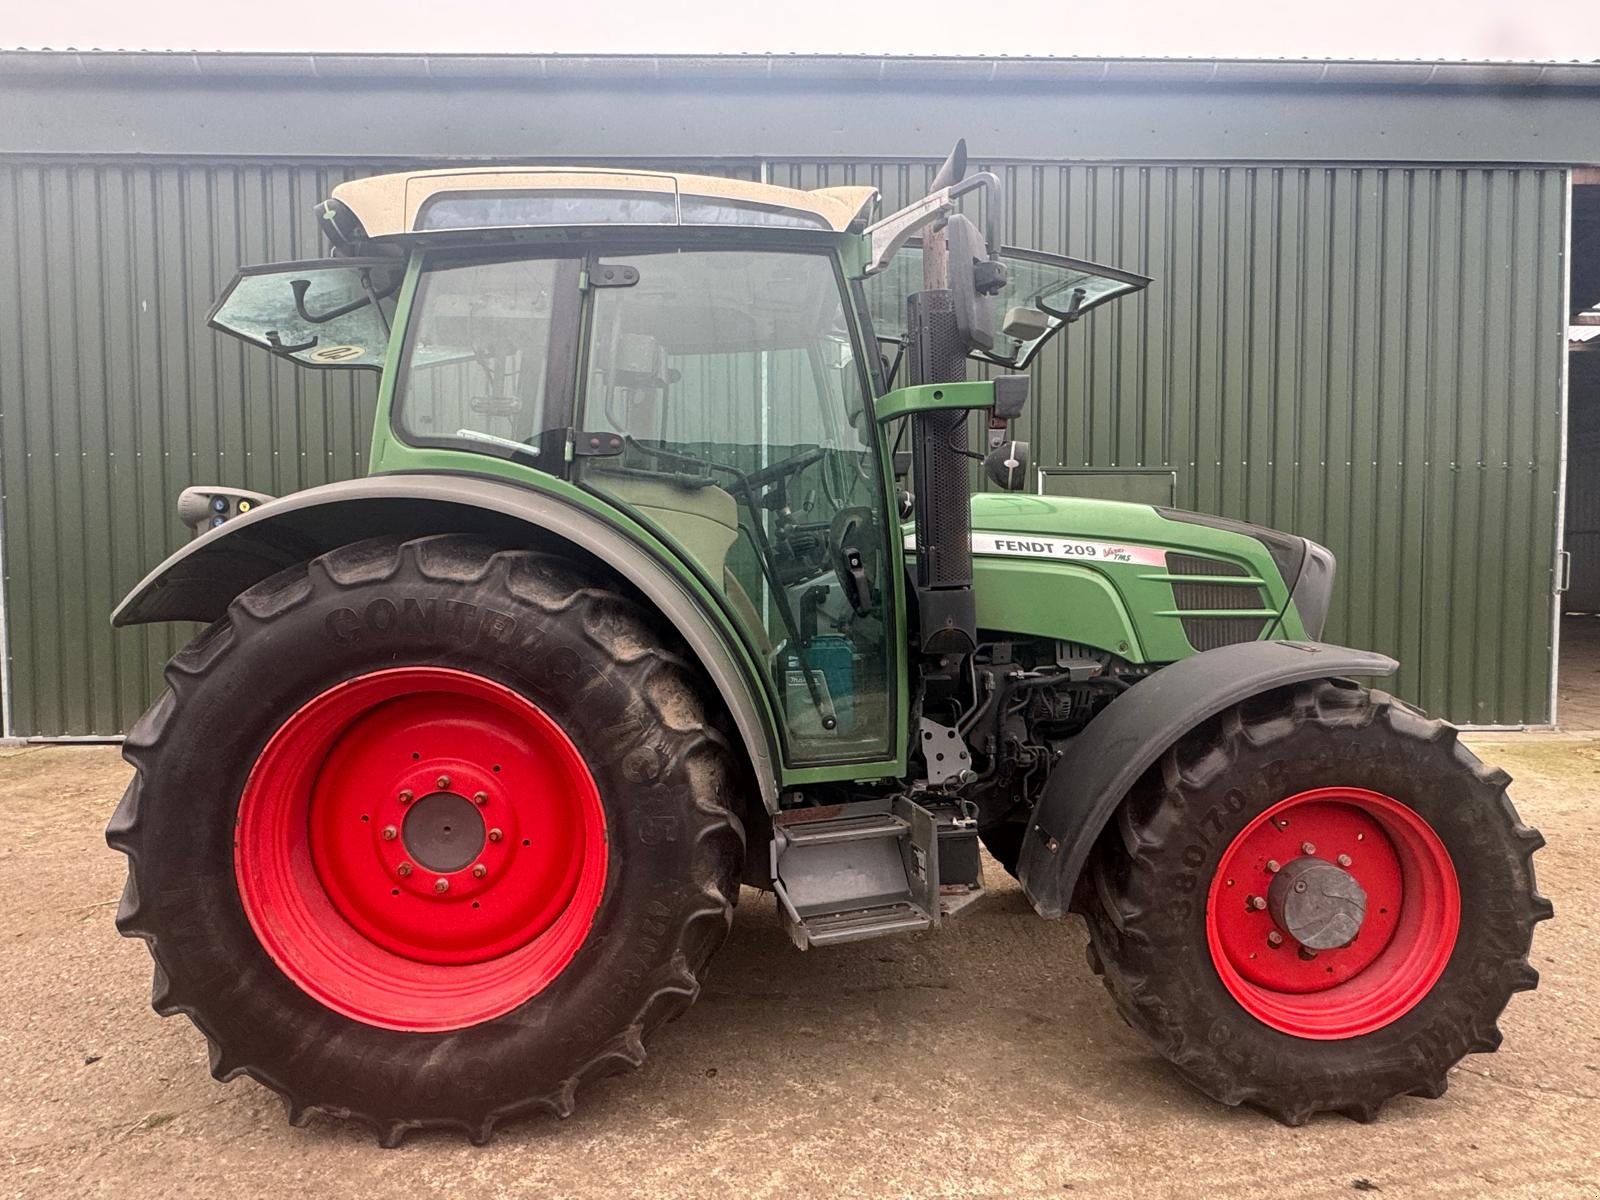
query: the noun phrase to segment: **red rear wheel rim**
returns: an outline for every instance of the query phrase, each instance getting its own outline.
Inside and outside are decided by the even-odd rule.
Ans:
[[[325,1006],[368,1024],[410,1032],[441,1032],[490,1020],[528,1001],[561,973],[587,937],[605,887],[607,850],[604,814],[596,784],[574,744],[542,709],[503,685],[467,672],[437,667],[403,667],[366,674],[328,689],[289,717],[262,750],[240,798],[235,843],[235,874],[244,911],[264,949],[294,983]]]
[[[1250,822],[1228,845],[1209,889],[1206,916],[1207,941],[1213,962],[1226,988],[1251,1015],[1279,1031],[1307,1039],[1334,1040],[1365,1035],[1398,1019],[1423,999],[1442,975],[1455,945],[1460,923],[1459,887],[1451,858],[1435,831],[1415,811],[1388,796],[1362,788],[1328,787],[1303,792],[1277,803]],[[1257,900],[1267,894],[1274,875],[1269,863],[1285,864],[1303,855],[1337,863],[1359,882],[1368,900],[1360,931],[1348,945],[1308,955]]]

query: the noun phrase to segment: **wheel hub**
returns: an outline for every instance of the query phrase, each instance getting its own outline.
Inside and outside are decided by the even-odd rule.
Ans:
[[[1397,1019],[1427,995],[1450,959],[1459,927],[1460,899],[1454,867],[1438,835],[1414,810],[1387,796],[1362,788],[1325,786],[1281,800],[1250,822],[1223,852],[1208,893],[1205,919],[1208,948],[1222,982],[1246,1011],[1280,1031],[1309,1039],[1356,1037]]]
[[[242,903],[262,945],[290,978],[327,1006],[370,1024],[411,1031],[458,1029],[507,1011],[531,997],[563,970],[586,938],[603,894],[608,861],[603,806],[582,756],[556,723],[528,699],[486,678],[437,666],[382,670],[334,686],[291,715],[263,751],[240,799],[235,865]]]
[[[1315,951],[1339,949],[1351,944],[1359,934],[1366,914],[1367,894],[1353,875],[1334,863],[1307,854],[1289,861],[1274,877],[1267,892],[1267,911],[1278,928],[1305,948]]]
[[[443,873],[459,871],[473,863],[486,844],[487,827],[472,801],[456,793],[439,791],[425,796],[411,804],[403,822],[402,836],[406,850],[413,860],[429,871]]]

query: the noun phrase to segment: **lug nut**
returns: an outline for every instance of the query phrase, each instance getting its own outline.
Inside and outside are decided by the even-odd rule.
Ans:
[[[441,774],[436,781],[436,786],[441,790],[446,789],[450,786],[451,780],[449,775]]]
[[[449,889],[449,881],[444,878],[437,878],[434,885],[434,889],[436,893],[446,893]]]
[[[503,836],[502,831],[498,828],[491,828],[488,833],[488,839],[492,842],[497,842],[501,841]]]
[[[486,866],[480,863],[474,866],[472,871],[473,877],[481,879],[486,875],[487,871]]]
[[[413,798],[413,792],[408,789],[400,791],[398,799],[401,804],[407,804],[411,802]]]
[[[1280,871],[1282,865],[1275,859],[1268,859],[1265,865],[1266,869],[1269,873],[1276,873]]]
[[[1302,855],[1311,856],[1315,854],[1315,845],[1308,841],[1301,844],[1301,849]]]
[[[407,862],[401,862],[397,868],[397,873],[402,877],[407,877],[411,875],[412,871],[411,865]]]
[[[1317,952],[1305,946],[1301,946],[1298,951],[1298,956],[1303,960],[1307,961],[1314,960],[1317,956]]]
[[[390,825],[383,828],[381,836],[386,841],[394,841],[398,835],[396,827]]]
[[[1348,868],[1352,863],[1352,858],[1347,854],[1341,854],[1336,857],[1337,864],[1341,867]]]
[[[1283,942],[1283,936],[1278,930],[1272,930],[1267,935],[1267,941],[1270,946],[1276,948],[1281,946]]]
[[[1267,901],[1264,897],[1257,895],[1250,895],[1247,900],[1247,905],[1249,909],[1257,911],[1264,910],[1267,906]]]
[[[489,797],[486,792],[480,791],[474,794],[473,799],[475,803],[481,806],[488,803]]]

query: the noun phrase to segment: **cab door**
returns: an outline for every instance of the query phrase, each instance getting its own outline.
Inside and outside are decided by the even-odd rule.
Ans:
[[[584,434],[621,434],[618,452],[576,458],[572,478],[659,532],[725,603],[753,655],[763,664],[782,722],[787,762],[802,765],[894,759],[902,750],[895,625],[898,581],[892,577],[885,482],[837,262],[832,253],[768,248],[696,248],[603,254],[588,268],[591,279],[611,279],[611,286],[591,284],[578,419]]]

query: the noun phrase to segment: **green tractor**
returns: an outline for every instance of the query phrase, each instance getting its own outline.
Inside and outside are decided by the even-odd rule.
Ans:
[[[284,1096],[293,1123],[316,1111],[365,1121],[389,1145],[417,1127],[451,1126],[482,1142],[499,1122],[540,1109],[568,1115],[583,1083],[642,1062],[651,1033],[693,1001],[743,885],[769,890],[799,949],[934,928],[983,896],[983,845],[1044,918],[1084,917],[1091,957],[1121,1015],[1207,1095],[1297,1124],[1324,1110],[1368,1120],[1392,1096],[1441,1094],[1455,1062],[1498,1045],[1497,1019],[1512,993],[1536,985],[1528,954],[1534,923],[1551,915],[1530,863],[1541,837],[1517,819],[1503,772],[1484,766],[1443,722],[1353,680],[1392,674],[1393,659],[1320,642],[1334,576],[1334,556],[1306,538],[1172,508],[1031,494],[1027,447],[1010,432],[1028,397],[1027,366],[1062,328],[1149,281],[1123,270],[999,244],[1000,181],[967,168],[959,145],[922,200],[879,220],[871,187],[798,190],[731,179],[592,167],[454,168],[345,182],[317,210],[333,257],[242,269],[213,309],[210,325],[306,368],[381,371],[369,476],[275,498],[219,485],[186,490],[178,513],[199,535],[132,590],[113,623],[203,621],[124,747],[136,774],[107,831],[130,865],[118,928],[149,943],[158,1013],[186,1013],[208,1038],[215,1077],[251,1076]]]

